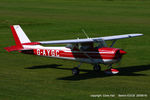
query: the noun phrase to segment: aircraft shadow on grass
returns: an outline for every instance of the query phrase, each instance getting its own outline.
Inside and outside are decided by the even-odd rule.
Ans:
[[[82,69],[80,69],[80,72],[86,72],[84,73],[80,73],[79,75],[75,76],[69,76],[58,78],[56,79],[61,80],[68,80],[75,81],[88,79],[97,78],[111,77],[113,75],[106,75],[104,72],[104,71],[98,73],[92,70]],[[145,71],[146,70],[150,70],[150,64],[148,65],[131,66],[122,68],[118,68],[118,70],[121,72],[115,76],[146,76],[146,74],[136,74],[135,72]],[[72,68],[60,68],[62,67],[59,67],[63,65],[56,64],[53,64],[49,65],[45,65],[35,66],[24,68],[27,69],[36,69],[51,68],[63,70],[72,70]]]

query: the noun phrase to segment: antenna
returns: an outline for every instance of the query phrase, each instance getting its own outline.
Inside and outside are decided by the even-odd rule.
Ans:
[[[74,33],[72,34],[77,34],[78,36],[77,35],[77,39],[79,39],[79,35],[78,35],[80,33]]]
[[[89,40],[89,37],[86,33],[84,29],[82,29],[82,31]]]

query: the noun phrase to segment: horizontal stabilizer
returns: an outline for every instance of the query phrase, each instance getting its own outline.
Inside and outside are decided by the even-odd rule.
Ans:
[[[17,46],[11,46],[9,47],[8,47],[3,48],[9,52],[14,51],[23,50],[23,47]]]

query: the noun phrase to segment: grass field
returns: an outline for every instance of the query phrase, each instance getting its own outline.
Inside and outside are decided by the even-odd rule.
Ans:
[[[109,99],[118,100],[122,99],[127,100],[131,99],[136,100],[150,100],[150,28],[150,1],[146,0],[130,0],[132,1],[124,0],[0,0],[0,48],[1,46],[0,53],[0,100],[76,100]],[[143,33],[145,36],[130,39],[126,39],[120,40],[116,43],[114,47],[122,48],[129,53],[127,53],[122,60],[120,64],[113,65],[120,70],[120,74],[113,76],[107,76],[102,73],[94,73],[92,70],[92,65],[84,64],[80,67],[81,71],[80,75],[76,77],[73,77],[71,71],[72,68],[78,65],[78,63],[74,62],[48,58],[26,55],[21,54],[17,52],[7,53],[3,48],[8,46],[15,45],[15,43],[9,26],[14,24],[20,24],[28,36],[32,41],[53,40],[66,39],[83,38],[85,37],[80,29],[84,29],[90,37],[97,37],[111,35],[135,33]],[[122,98],[118,97],[118,94],[147,94],[149,97],[141,97],[136,98],[130,97]],[[94,94],[114,94],[117,96],[113,98],[107,97],[94,98],[89,96]],[[102,70],[106,69],[106,67],[102,65]]]

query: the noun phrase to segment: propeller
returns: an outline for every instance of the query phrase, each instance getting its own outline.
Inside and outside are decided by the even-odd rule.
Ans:
[[[120,50],[117,50],[115,54],[115,58],[120,59],[123,57],[121,56],[127,53],[123,50],[119,49]]]

